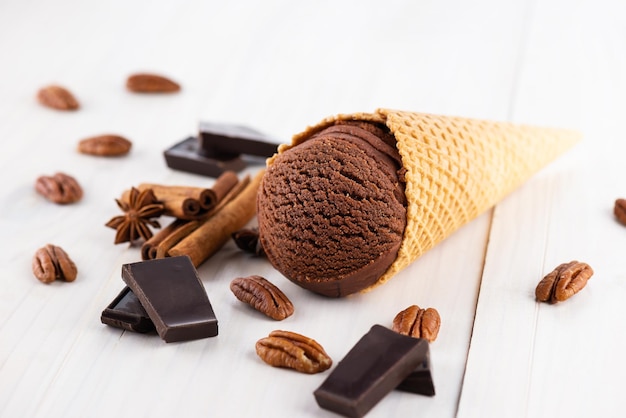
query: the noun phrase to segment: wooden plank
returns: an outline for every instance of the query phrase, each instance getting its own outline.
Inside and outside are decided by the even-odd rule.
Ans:
[[[534,301],[534,287],[543,276],[545,249],[548,226],[551,220],[549,202],[560,184],[551,176],[538,176],[527,183],[497,206],[494,215],[476,313],[459,408],[458,416],[490,416],[513,411],[525,417],[527,397],[524,389],[528,383],[534,345],[538,306]]]
[[[597,415],[602,416],[620,416],[624,401],[618,392],[626,366],[623,356],[626,340],[613,330],[621,328],[620,319],[624,314],[623,259],[620,251],[626,243],[623,227],[612,216],[613,201],[624,193],[620,160],[624,145],[619,136],[619,124],[625,109],[623,81],[625,39],[616,32],[626,16],[623,2],[567,2],[535,3],[525,56],[513,105],[513,119],[520,121],[576,128],[584,133],[584,142],[497,207],[491,232],[458,416],[521,416],[540,417]],[[534,301],[534,289],[539,280],[559,264],[574,259],[589,263],[596,272],[586,288],[570,300],[556,305],[539,304]]]

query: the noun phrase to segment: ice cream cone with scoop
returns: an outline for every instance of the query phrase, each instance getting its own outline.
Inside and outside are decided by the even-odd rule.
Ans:
[[[373,113],[346,114],[330,117],[294,136],[291,144],[281,145],[277,154],[270,158],[259,189],[257,207],[260,239],[269,260],[277,270],[298,285],[325,296],[340,297],[369,289],[383,283],[462,226],[493,206],[537,172],[579,141],[580,135],[574,131],[385,109],[380,109]]]

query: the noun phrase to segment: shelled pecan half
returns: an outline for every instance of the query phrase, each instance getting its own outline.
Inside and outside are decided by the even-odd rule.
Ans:
[[[40,89],[37,93],[37,99],[41,105],[54,109],[66,111],[77,110],[80,106],[73,94],[67,88],[57,85],[50,85]]]
[[[256,346],[256,352],[263,361],[275,367],[290,368],[302,373],[313,374],[325,371],[332,366],[332,361],[321,345],[312,339],[290,331],[274,330],[268,336],[257,341]]]
[[[231,281],[230,288],[233,293],[239,300],[248,304],[260,312],[273,319],[278,320],[282,320],[292,315],[294,311],[294,307],[292,303],[284,293],[276,286],[261,276],[253,275],[248,277],[238,278]]]
[[[137,93],[169,93],[178,92],[181,88],[178,83],[166,77],[156,74],[142,73],[130,75],[127,79],[126,84],[127,90]]]
[[[566,300],[584,288],[593,274],[593,270],[588,264],[576,261],[562,264],[558,266],[541,280],[537,286],[535,291],[536,299],[542,302],[547,302],[552,304]]]
[[[83,195],[83,190],[75,178],[62,172],[58,172],[51,176],[41,176],[36,180],[35,187],[36,191],[48,200],[58,204],[69,204],[79,201]]]
[[[423,338],[431,342],[436,339],[440,328],[441,321],[440,316],[437,310],[433,308],[423,309],[416,305],[412,305],[407,308],[396,315],[393,321],[392,329],[398,333],[416,338]]]
[[[616,200],[614,206],[614,214],[616,218],[621,224],[626,225],[626,199],[620,198]]]
[[[81,153],[96,156],[110,157],[121,156],[128,154],[132,146],[132,142],[122,136],[109,134],[104,134],[83,139],[79,141],[77,149]]]
[[[37,250],[32,260],[32,271],[36,278],[42,282],[48,284],[58,279],[70,282],[74,281],[77,276],[77,269],[75,264],[68,255],[62,248],[52,244],[49,244]]]

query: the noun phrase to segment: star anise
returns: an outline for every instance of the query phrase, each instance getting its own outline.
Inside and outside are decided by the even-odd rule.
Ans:
[[[160,228],[159,222],[153,219],[162,215],[164,210],[163,204],[158,202],[152,189],[146,189],[140,192],[137,188],[132,187],[129,196],[128,201],[121,199],[114,199],[125,215],[115,216],[105,225],[117,230],[114,243],[117,244],[125,242],[132,242],[142,238],[146,241],[153,236],[152,232],[147,225],[149,225],[155,228]]]

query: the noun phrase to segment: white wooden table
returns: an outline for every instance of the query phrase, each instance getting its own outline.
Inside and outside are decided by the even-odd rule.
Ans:
[[[156,2],[143,1],[1,0],[0,5],[0,330],[0,417],[159,417],[333,417],[316,405],[312,393],[329,374],[307,375],[266,366],[254,353],[254,342],[275,329],[288,329],[317,339],[337,362],[374,323],[389,326],[395,313],[412,304],[439,309],[443,328],[430,349],[437,394],[431,398],[393,391],[368,414],[372,417],[534,417],[623,416],[626,339],[626,229],[615,221],[612,211],[615,198],[626,196],[626,139],[622,128],[626,115],[626,4],[622,0],[334,1],[300,2],[277,0],[237,2],[198,1]],[[220,334],[215,338],[166,345],[158,336],[126,332],[100,324],[100,313],[122,288],[121,265],[140,260],[139,248],[113,244],[114,232],[103,224],[118,212],[114,199],[131,186],[144,182],[210,186],[212,179],[167,169],[161,152],[196,131],[199,120],[243,123],[284,139],[329,115],[384,107],[574,128],[585,134],[583,142],[487,212],[464,227],[376,291],[339,300],[318,297],[290,283],[263,260],[244,255],[231,243],[198,269],[219,320]],[[238,302],[227,287],[231,279],[248,274],[262,274],[283,289],[296,305],[296,314],[280,323],[265,318]],[[585,290],[557,306],[535,303],[534,285],[558,264],[574,259],[588,262],[596,271]],[[30,272],[34,251],[49,242],[64,247],[79,267],[76,282],[42,285]],[[63,171],[76,177],[86,192],[80,204],[54,206],[36,194],[32,185],[39,175]],[[76,153],[78,139],[112,131],[133,140],[132,154],[120,159],[98,159]],[[180,94],[154,97],[134,95],[124,90],[125,77],[141,70],[165,74],[183,84]],[[83,106],[77,113],[63,113],[40,107],[34,97],[38,87],[55,82],[71,88]],[[252,166],[243,173],[254,173],[261,166]]]

